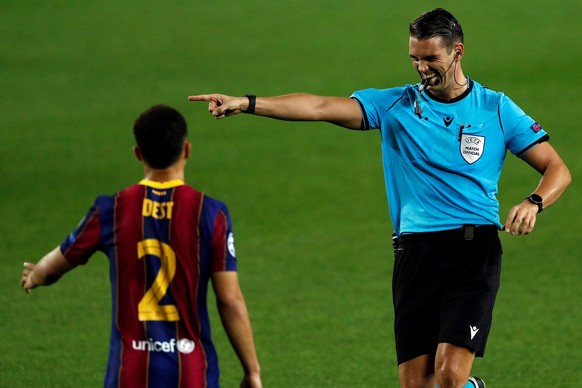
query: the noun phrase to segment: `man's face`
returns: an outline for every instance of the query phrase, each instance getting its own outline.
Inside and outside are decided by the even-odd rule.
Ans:
[[[452,66],[455,60],[454,50],[448,50],[443,43],[441,37],[436,37],[420,40],[410,36],[409,45],[409,54],[412,60],[413,65],[423,80],[429,79],[427,86],[432,92],[439,93],[444,92],[451,84],[454,78],[453,74],[456,66]]]

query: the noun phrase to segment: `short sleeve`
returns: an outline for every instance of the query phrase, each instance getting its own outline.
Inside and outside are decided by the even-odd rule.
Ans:
[[[73,264],[78,265],[86,264],[91,256],[97,251],[100,245],[100,230],[99,207],[96,201],[81,221],[74,231],[69,234],[65,240],[61,243],[60,248],[61,252],[66,259]]]
[[[237,271],[237,264],[235,247],[234,242],[234,234],[232,228],[232,223],[226,205],[221,204],[215,216],[212,229],[212,240],[211,244],[212,254],[212,272],[231,271]]]
[[[515,156],[520,156],[532,147],[539,143],[548,139],[549,137],[542,127],[513,102],[509,97],[502,95],[499,105],[499,114],[501,125],[505,135],[507,147]]]

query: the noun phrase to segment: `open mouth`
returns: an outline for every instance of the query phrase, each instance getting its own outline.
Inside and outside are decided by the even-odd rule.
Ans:
[[[435,86],[439,84],[440,84],[440,80],[437,75],[433,73],[434,74],[427,74],[429,75],[422,74],[423,81],[421,82],[427,86]]]

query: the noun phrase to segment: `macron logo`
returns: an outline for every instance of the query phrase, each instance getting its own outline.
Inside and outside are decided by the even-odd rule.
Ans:
[[[473,340],[475,336],[479,330],[480,329],[475,326],[470,326],[470,336],[471,340]]]

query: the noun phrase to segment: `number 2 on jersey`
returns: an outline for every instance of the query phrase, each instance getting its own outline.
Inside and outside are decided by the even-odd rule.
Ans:
[[[138,317],[140,321],[177,321],[180,319],[178,311],[175,305],[171,304],[167,305],[160,305],[161,299],[165,296],[176,271],[176,256],[171,246],[161,241],[154,239],[147,239],[142,241],[138,242],[138,259],[145,258],[146,255],[151,255],[159,258],[161,265],[159,271],[152,284],[138,304]]]

